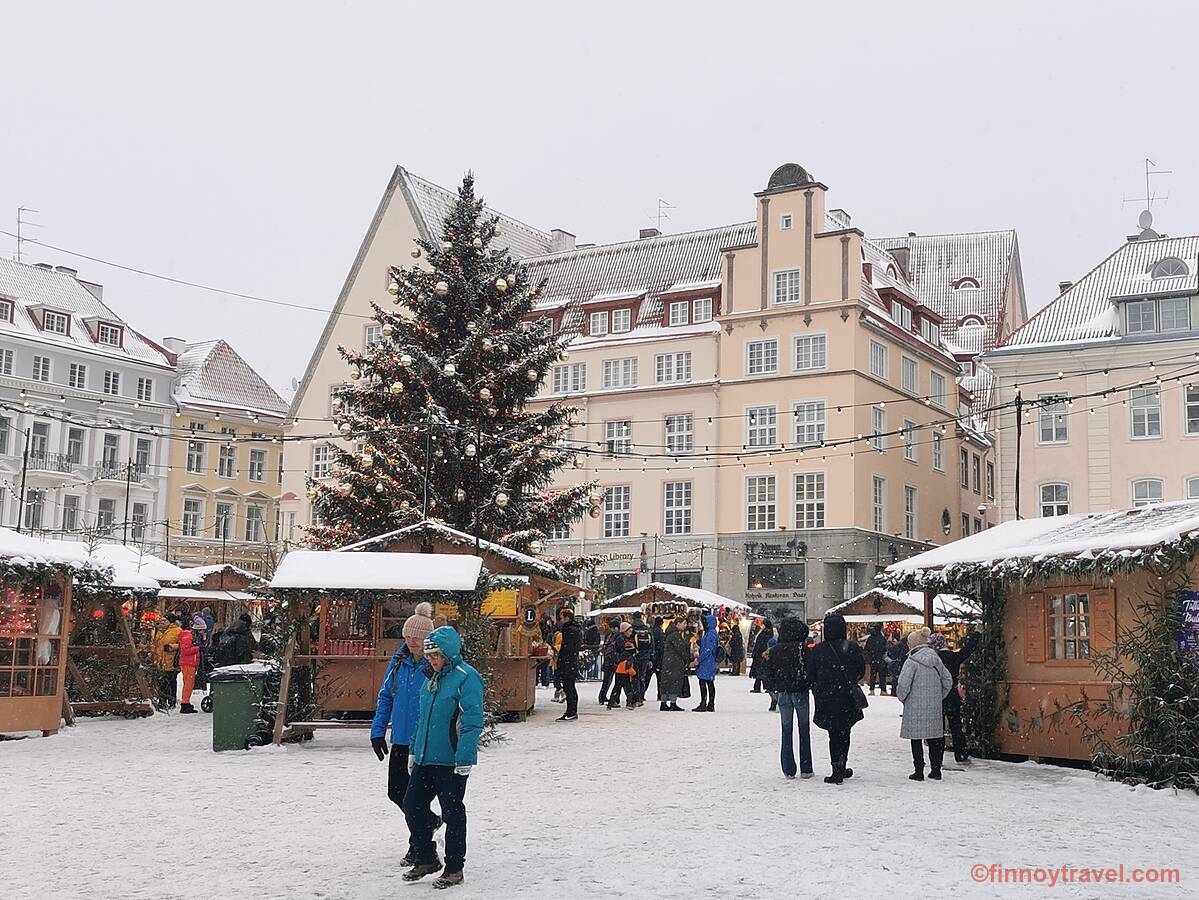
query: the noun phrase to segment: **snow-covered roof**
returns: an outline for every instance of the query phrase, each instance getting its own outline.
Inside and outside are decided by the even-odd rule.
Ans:
[[[335,551],[291,550],[281,561],[270,583],[272,589],[371,590],[475,590],[483,563],[480,557],[461,554],[366,552],[343,553]]]
[[[722,606],[748,611],[752,608],[745,604],[703,589],[658,582],[652,582],[647,585],[621,594],[611,599],[610,603],[615,606],[620,606],[623,601],[627,601],[633,597],[654,590],[686,602],[692,606],[708,608],[714,608]]]
[[[179,568],[179,576],[171,580],[177,585],[200,585],[208,575],[222,573],[242,576],[253,582],[258,582],[262,580],[260,576],[229,563],[222,563],[211,565]]]
[[[94,547],[92,555],[113,566],[127,569],[153,579],[156,583],[175,582],[185,578],[186,570],[156,556],[142,552],[139,547],[117,544],[100,544]]]
[[[1164,295],[1194,294],[1199,287],[1199,235],[1128,241],[1033,316],[1020,328],[1007,338],[999,351],[1045,344],[1058,344],[1108,339],[1120,336],[1119,315],[1113,300]],[[1155,265],[1165,259],[1178,259],[1185,265],[1186,274],[1155,278],[1152,273]]]
[[[414,534],[428,534],[437,536],[453,545],[473,548],[476,544],[476,538],[472,535],[455,529],[440,523],[425,520],[421,522],[339,548],[333,552],[355,551],[368,546],[393,542],[400,538]],[[479,540],[478,545],[481,550],[501,557],[519,566],[525,567],[552,579],[560,579],[560,573],[556,567],[545,561],[486,540]]]
[[[0,557],[34,563],[61,565],[76,569],[106,570],[110,572],[112,585],[117,588],[158,591],[159,583],[130,563],[127,557],[116,554],[112,555],[102,552],[102,548],[111,545],[102,545],[89,552],[88,545],[81,542],[56,540],[43,540],[5,528],[0,528]]]
[[[1003,311],[1010,278],[1016,277],[1017,238],[1014,230],[879,238],[874,241],[888,251],[907,248],[908,259],[905,267],[919,300],[944,317],[942,336],[960,346],[979,345],[980,350],[994,348],[997,337],[997,326]],[[957,322],[970,314],[981,316],[986,324],[981,335],[968,335],[965,341],[958,333]],[[975,278],[979,287],[963,286],[962,278]]]
[[[1199,501],[1191,500],[1100,513],[1013,520],[890,565],[879,581],[891,588],[949,585],[957,578],[974,577],[982,573],[1014,578],[1029,572],[1110,570],[1133,568],[1180,554],[1189,555],[1199,543]]]
[[[873,588],[826,610],[824,615],[840,614],[862,599],[880,595],[911,609],[912,613],[905,615],[860,616],[854,615],[845,615],[846,621],[885,621],[894,619],[904,621],[923,621],[924,595],[922,591],[897,591],[884,588]],[[957,594],[940,593],[934,597],[934,623],[942,624],[952,621],[960,621],[962,611],[974,610],[974,602]]]
[[[424,240],[434,242],[441,239],[445,222],[458,198],[457,191],[442,187],[415,175],[402,167],[397,167],[401,187]],[[521,258],[548,253],[552,244],[551,235],[488,207],[484,207],[483,213],[485,217],[498,216],[500,232],[496,242],[511,252],[514,257]]]
[[[13,301],[13,322],[0,320],[0,333],[18,333],[23,337],[49,345],[89,352],[112,358],[169,368],[171,363],[163,351],[136,331],[98,297],[99,287],[94,294],[71,271],[21,263],[10,259],[0,259],[0,298]],[[40,330],[28,310],[38,305],[70,316],[69,334],[61,334]],[[109,322],[123,327],[122,346],[110,346],[96,341],[85,320]]]
[[[222,601],[231,599],[243,602],[247,602],[260,599],[255,595],[245,591],[223,590],[201,590],[192,588],[169,586],[163,586],[159,592],[159,597],[175,599],[204,600]]]
[[[203,407],[261,413],[281,417],[287,413],[287,404],[269,384],[223,339],[189,344],[178,357],[177,368],[179,378],[174,397],[180,405],[198,405]]]

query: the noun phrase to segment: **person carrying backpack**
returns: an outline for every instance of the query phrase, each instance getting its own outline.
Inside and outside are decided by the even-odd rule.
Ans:
[[[809,629],[802,619],[787,616],[780,622],[778,642],[769,651],[766,668],[767,682],[775,689],[782,730],[780,757],[783,773],[787,779],[796,778],[797,770],[793,746],[794,720],[797,721],[800,740],[799,775],[805,779],[813,777],[813,769],[809,717],[809,683],[806,668],[808,654],[806,644]]]
[[[632,637],[635,648],[634,664],[637,671],[634,688],[635,694],[635,705],[639,707],[644,705],[644,700],[653,666],[654,656],[654,640],[652,632],[644,620],[642,612],[637,611],[633,613],[633,630]]]
[[[253,639],[250,629],[251,617],[247,612],[239,616],[238,620],[221,631],[215,654],[215,662],[218,667],[243,664],[252,662]]]
[[[814,724],[828,732],[829,750],[832,774],[824,779],[826,783],[841,784],[854,773],[847,763],[852,726],[863,719],[862,707],[866,699],[858,683],[865,672],[865,662],[858,643],[848,640],[845,618],[838,614],[828,614],[823,621],[823,639],[807,656],[807,673],[815,705]]]

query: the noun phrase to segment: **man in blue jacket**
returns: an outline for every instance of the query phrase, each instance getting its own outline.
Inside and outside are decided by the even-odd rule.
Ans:
[[[405,881],[416,881],[441,869],[433,838],[437,820],[431,809],[432,799],[437,798],[445,824],[445,871],[433,886],[440,889],[462,884],[466,849],[466,813],[464,797],[468,776],[476,762],[477,748],[484,722],[484,684],[480,673],[461,659],[461,638],[453,628],[444,626],[433,630],[424,644],[425,657],[433,673],[420,694],[420,715],[410,747],[409,763],[412,770],[403,806],[416,853],[416,865],[403,876]]]
[[[378,697],[371,733],[372,747],[380,762],[389,755],[385,736],[389,723],[391,727],[391,745],[388,771],[388,798],[403,810],[404,797],[409,783],[409,747],[419,717],[421,689],[428,680],[429,671],[423,663],[424,641],[433,629],[430,603],[420,603],[412,616],[405,621],[402,632],[404,640],[390,660]],[[410,840],[407,854],[401,862],[402,867],[416,865],[415,846]]]

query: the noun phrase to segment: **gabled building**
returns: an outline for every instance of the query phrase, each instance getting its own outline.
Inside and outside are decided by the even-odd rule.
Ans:
[[[1199,366],[1196,362],[1199,325],[1199,235],[1168,237],[1151,230],[1151,216],[1139,231],[1074,283],[1062,282],[1058,296],[983,358],[996,377],[994,403],[1004,405],[995,422],[1001,462],[1002,513],[1005,519],[1018,517],[1096,512],[1199,496]],[[1014,403],[1018,388],[1025,413],[1018,441]],[[1021,477],[1016,483],[1017,458]]]
[[[285,470],[282,437],[287,404],[225,340],[188,343],[178,338],[166,338],[162,343],[177,356],[178,381],[173,396],[176,439],[171,443],[169,496],[162,550],[175,563],[191,566],[230,563],[260,575],[268,569],[282,530],[277,505]]]
[[[173,361],[166,350],[137,331],[104,302],[102,286],[82,280],[74,269],[0,259],[0,484],[0,524],[75,538],[97,533],[139,542],[153,538],[154,527],[164,519],[168,456],[167,430],[172,410]]]

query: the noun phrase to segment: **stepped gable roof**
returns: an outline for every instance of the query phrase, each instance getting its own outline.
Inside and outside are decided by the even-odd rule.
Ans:
[[[1193,294],[1199,287],[1199,235],[1127,241],[1025,323],[1006,339],[1001,349],[1113,339],[1120,336],[1119,313],[1115,303],[1117,299]],[[1159,266],[1165,260],[1177,261],[1180,265]]]
[[[0,259],[0,299],[12,300],[13,310],[12,322],[0,321],[0,333],[15,332],[24,337],[53,346],[82,350],[125,361],[146,363],[167,368],[172,363],[162,348],[139,333],[100,299],[98,286],[93,286],[94,293],[70,271],[60,267],[56,269],[17,262],[9,259]],[[29,310],[40,305],[70,316],[69,335],[44,331],[37,326]],[[122,347],[102,344],[95,340],[85,321],[91,319],[112,323],[123,327]]]
[[[987,351],[995,346],[997,325],[1002,315],[1017,246],[1015,230],[998,231],[878,238],[874,241],[888,251],[905,248],[910,252],[906,269],[920,301],[944,317],[942,336],[967,349],[978,347]],[[980,316],[987,325],[975,334],[958,335],[958,322],[968,315]],[[975,288],[961,279],[974,279],[979,285]]]
[[[444,188],[399,167],[402,190],[409,204],[423,239],[430,242],[440,240],[447,219],[458,196],[457,191]],[[498,216],[500,231],[498,242],[509,250],[515,258],[523,258],[548,253],[551,247],[551,235],[486,206],[483,213],[488,216]]]
[[[189,344],[177,359],[178,384],[174,395],[178,403],[221,407],[260,412],[281,417],[287,413],[288,405],[270,385],[223,339]]]

